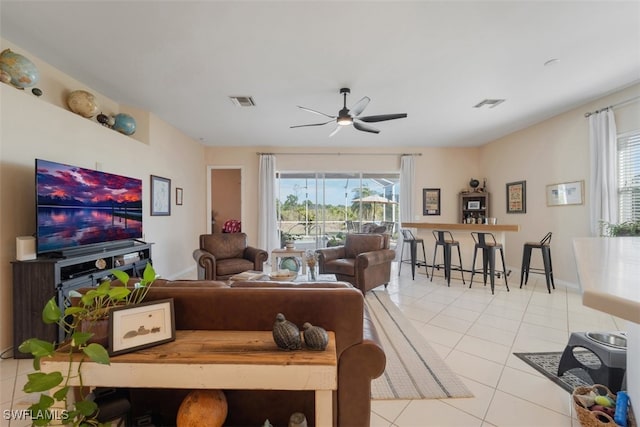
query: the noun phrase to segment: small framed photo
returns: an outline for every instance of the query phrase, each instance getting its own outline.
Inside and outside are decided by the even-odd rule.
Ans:
[[[441,215],[440,191],[442,191],[438,188],[424,188],[423,191],[423,215]]]
[[[518,182],[506,183],[506,203],[507,213],[526,213],[526,181],[516,181]]]
[[[175,340],[175,327],[173,299],[165,299],[128,306],[116,307],[112,309],[109,318],[109,355],[116,355],[130,352],[150,347]]]
[[[171,213],[171,205],[170,201],[171,191],[171,180],[167,178],[151,175],[151,210],[150,214],[153,216],[169,216]]]
[[[546,185],[546,196],[547,206],[581,205],[584,203],[584,181],[574,181],[565,183]]]
[[[468,201],[468,205],[467,209],[470,210],[479,210],[481,206],[481,202],[479,201]]]
[[[176,205],[183,205],[183,189],[181,188],[176,187]]]

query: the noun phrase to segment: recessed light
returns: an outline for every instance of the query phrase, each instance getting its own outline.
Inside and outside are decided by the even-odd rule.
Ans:
[[[548,60],[544,63],[544,66],[551,66],[556,64],[560,62],[561,61],[557,58],[553,58]]]

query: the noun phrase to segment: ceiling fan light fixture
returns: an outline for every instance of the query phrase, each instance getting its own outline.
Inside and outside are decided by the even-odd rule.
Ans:
[[[343,126],[347,126],[352,124],[353,123],[353,119],[349,116],[340,116],[342,117],[338,117],[337,120],[338,125]]]

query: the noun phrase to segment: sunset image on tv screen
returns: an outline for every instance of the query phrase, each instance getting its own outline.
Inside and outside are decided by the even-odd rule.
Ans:
[[[38,252],[58,251],[66,248],[142,237],[142,180],[38,159],[36,163],[37,230]]]

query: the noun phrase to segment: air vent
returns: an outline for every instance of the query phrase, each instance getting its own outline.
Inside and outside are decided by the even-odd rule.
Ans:
[[[506,99],[484,99],[484,100],[474,106],[474,108],[480,108],[486,106],[490,107],[488,108],[493,108],[506,101],[504,100]]]
[[[231,96],[229,97],[234,104],[235,105],[239,107],[251,107],[255,106],[255,102],[251,96]]]

